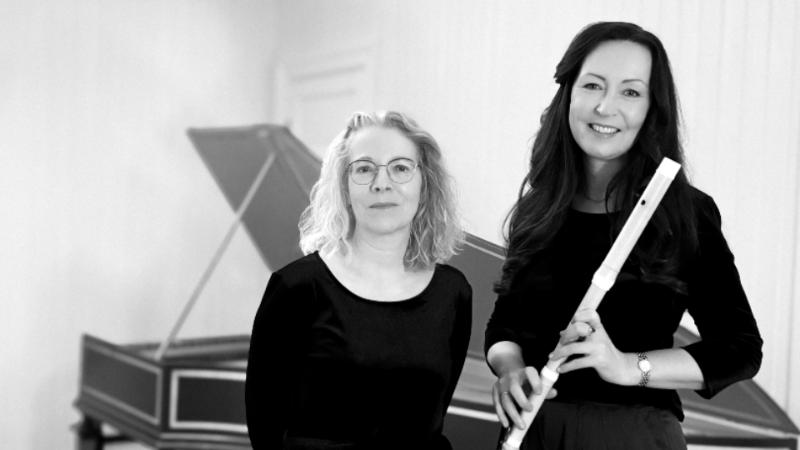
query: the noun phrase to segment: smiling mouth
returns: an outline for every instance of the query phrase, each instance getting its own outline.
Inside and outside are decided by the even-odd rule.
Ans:
[[[592,123],[588,125],[592,130],[598,133],[605,135],[612,135],[620,131],[618,128],[607,126]]]

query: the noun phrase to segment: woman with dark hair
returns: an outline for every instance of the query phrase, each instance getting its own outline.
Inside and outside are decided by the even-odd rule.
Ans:
[[[677,96],[666,51],[656,36],[632,23],[606,22],[588,25],[573,40],[556,68],[557,93],[541,118],[541,127],[533,143],[529,172],[521,187],[519,197],[508,218],[507,257],[496,291],[499,295],[486,330],[486,359],[498,378],[493,387],[493,400],[501,424],[526,428],[518,412],[531,409],[530,392],[542,392],[539,371],[549,359],[568,358],[559,370],[561,377],[527,433],[522,449],[686,449],[680,423],[684,416],[676,389],[693,389],[708,399],[733,382],[752,377],[760,368],[762,341],[720,225],[720,214],[712,198],[692,186],[683,173],[679,172],[598,310],[575,311],[597,269],[663,156],[683,164]],[[695,321],[703,340],[681,348],[673,348],[673,335],[687,309]]]
[[[389,111],[375,114],[356,113],[332,143],[323,160],[320,178],[311,190],[310,203],[300,219],[300,247],[306,255],[272,274],[253,324],[246,378],[245,402],[248,429],[253,449],[324,450],[420,449],[425,450],[447,450],[452,447],[442,433],[445,415],[464,363],[471,330],[471,287],[459,270],[443,263],[453,256],[463,236],[457,220],[452,190],[439,147],[433,137],[404,114]]]

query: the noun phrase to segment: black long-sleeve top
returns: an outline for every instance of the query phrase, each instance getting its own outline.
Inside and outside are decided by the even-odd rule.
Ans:
[[[374,301],[357,296],[340,283],[317,254],[313,252],[272,274],[253,324],[246,379],[246,411],[249,434],[254,449],[315,448],[367,449],[382,448],[449,449],[450,445],[442,434],[443,420],[465,360],[471,326],[471,288],[463,275],[451,266],[438,264],[429,285],[418,296],[398,302]]]
[[[612,342],[621,352],[642,352],[673,347],[673,336],[685,311],[691,313],[702,339],[684,348],[699,364],[706,384],[698,393],[708,399],[733,382],[753,377],[760,367],[762,341],[734,263],[734,258],[722,234],[720,214],[713,199],[696,189],[694,204],[685,206],[696,210],[699,246],[695,254],[682,258],[680,270],[687,285],[685,296],[664,285],[643,281],[629,260],[623,266],[615,284],[606,294],[598,309],[601,320]],[[526,364],[541,369],[547,361],[547,356],[556,346],[560,331],[566,327],[590,284],[593,275],[611,247],[610,222],[606,214],[593,214],[570,210],[565,222],[543,255],[520,271],[512,282],[509,294],[499,296],[486,330],[485,351],[498,341],[513,341],[521,346]],[[562,374],[556,386],[559,395],[553,400],[572,401],[586,400],[619,404],[646,404],[670,410],[680,419],[684,419],[681,404],[677,391],[616,385],[603,381],[594,369],[584,369]]]

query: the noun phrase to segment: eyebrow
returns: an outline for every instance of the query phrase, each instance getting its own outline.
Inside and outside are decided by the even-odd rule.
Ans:
[[[361,161],[373,162],[373,163],[377,164],[377,160],[369,156],[362,156],[360,157],[355,159],[351,161],[351,163]],[[413,158],[405,156],[397,156],[392,158],[387,161],[387,164],[399,159],[406,159],[416,163],[417,161]]]
[[[641,79],[636,78],[632,78],[630,79],[626,79],[622,81],[623,83],[632,82],[638,82],[643,84],[646,86],[650,86],[646,82]],[[600,75],[594,73],[588,72],[587,73],[583,75],[590,75],[600,79],[603,81],[607,81],[606,78]]]

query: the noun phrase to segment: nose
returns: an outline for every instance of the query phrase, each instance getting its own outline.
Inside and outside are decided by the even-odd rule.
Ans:
[[[606,116],[613,115],[614,110],[615,106],[613,95],[607,91],[599,100],[595,108],[596,113],[602,116]]]
[[[369,188],[374,192],[378,192],[385,191],[391,189],[392,183],[388,175],[388,166],[384,165],[377,166],[377,172]]]

